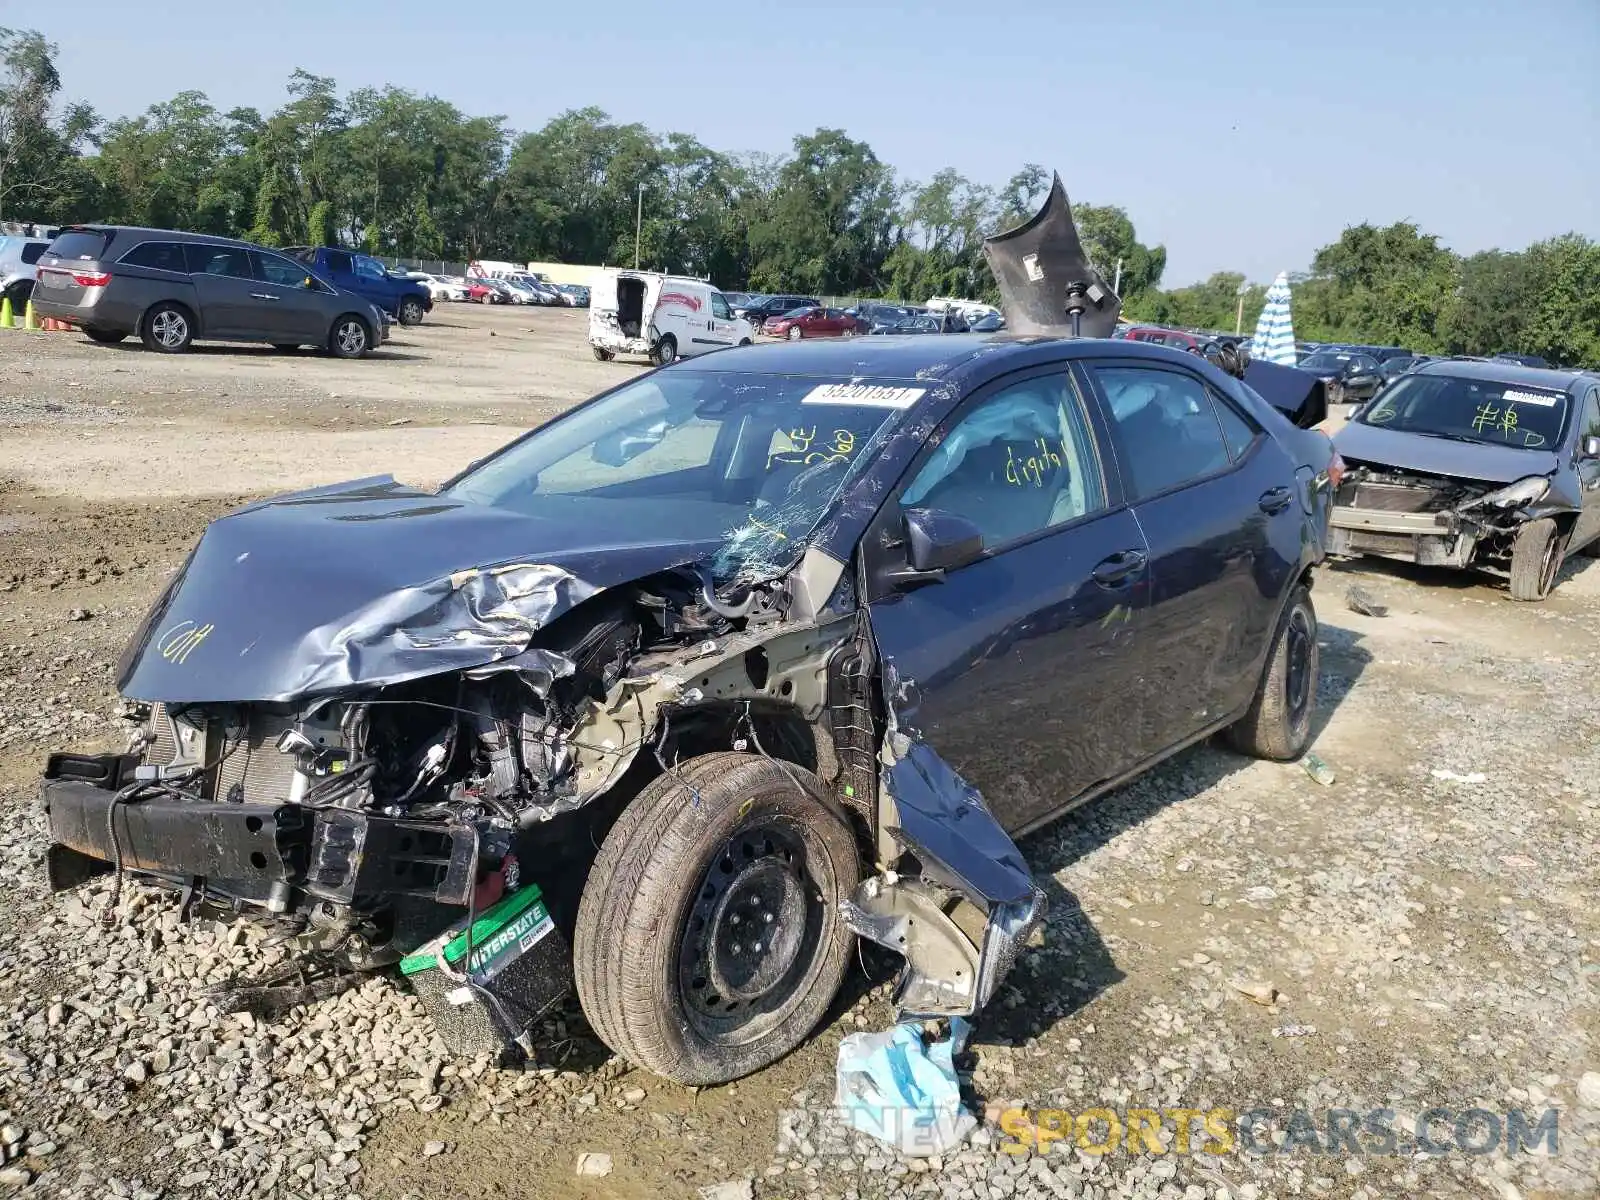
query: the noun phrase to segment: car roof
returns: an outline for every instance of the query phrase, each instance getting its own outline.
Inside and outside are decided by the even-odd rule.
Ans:
[[[142,236],[170,240],[256,249],[267,249],[239,239],[186,231],[148,227],[99,224],[79,224],[62,227],[57,234],[75,231],[86,231]]]
[[[887,336],[847,339],[815,339],[728,348],[706,356],[685,360],[681,369],[689,371],[738,372],[893,380],[934,380],[975,386],[988,378],[1014,370],[1075,358],[1129,358],[1194,365],[1195,355],[1156,344],[1122,340],[1000,333]]]
[[[1418,375],[1441,375],[1569,392],[1581,384],[1593,381],[1593,377],[1582,371],[1529,367],[1507,360],[1440,359],[1426,363],[1413,372]]]

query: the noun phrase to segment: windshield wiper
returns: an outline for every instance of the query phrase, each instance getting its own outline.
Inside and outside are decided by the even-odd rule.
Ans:
[[[1440,432],[1436,432],[1417,430],[1397,430],[1397,432],[1405,432],[1420,436],[1442,440],[1447,440],[1477,445],[1493,445],[1495,444],[1474,436]]]

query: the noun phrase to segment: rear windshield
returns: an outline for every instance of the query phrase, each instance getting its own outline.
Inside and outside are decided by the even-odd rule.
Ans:
[[[91,230],[67,230],[60,232],[51,244],[48,251],[52,256],[62,259],[82,261],[99,261],[111,239],[110,233]]]

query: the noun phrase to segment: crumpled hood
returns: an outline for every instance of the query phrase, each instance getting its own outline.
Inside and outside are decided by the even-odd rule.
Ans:
[[[433,495],[381,476],[285,495],[238,510],[210,524],[187,562],[146,616],[119,664],[118,689],[130,699],[174,702],[288,701],[356,686],[386,685],[451,670],[480,668],[521,654],[540,628],[600,590],[706,557],[718,544],[628,539],[617,530],[549,520]]]
[[[1480,443],[1469,443],[1385,429],[1352,421],[1343,427],[1334,438],[1335,447],[1345,459],[1415,471],[1426,474],[1508,484],[1529,476],[1553,474],[1559,464],[1556,455],[1550,450],[1534,450]]]

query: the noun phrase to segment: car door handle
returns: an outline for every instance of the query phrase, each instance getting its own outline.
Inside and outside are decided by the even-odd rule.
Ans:
[[[1147,562],[1147,556],[1142,550],[1122,550],[1101,561],[1091,572],[1093,579],[1098,583],[1107,587],[1118,587],[1144,568]]]
[[[1258,502],[1260,510],[1271,515],[1282,511],[1290,504],[1293,498],[1293,490],[1286,486],[1279,486],[1268,490],[1261,495]]]
[[[273,294],[261,293],[251,293],[251,298],[264,301],[276,301],[280,298]]]

